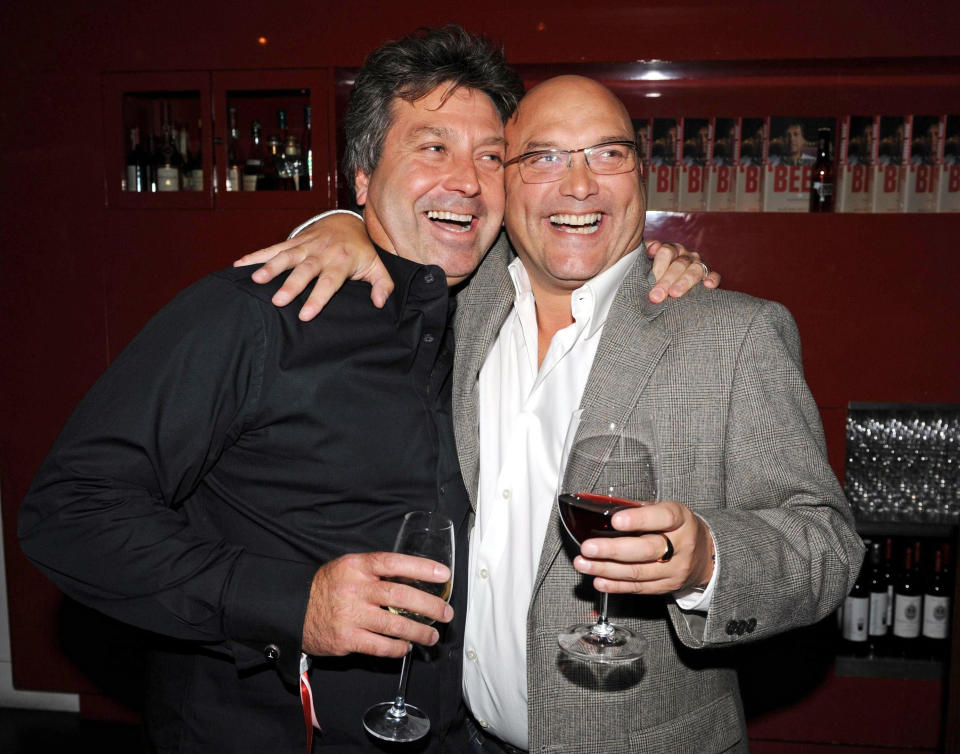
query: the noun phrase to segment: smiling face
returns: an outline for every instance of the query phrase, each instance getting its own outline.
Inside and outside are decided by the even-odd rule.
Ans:
[[[573,164],[561,180],[550,183],[524,184],[517,165],[506,167],[507,208],[505,218],[509,236],[528,273],[535,293],[568,293],[605,270],[640,244],[644,223],[645,201],[637,169],[616,175],[594,175],[587,166],[582,153],[572,155]],[[633,140],[632,123],[623,105],[609,90],[586,77],[564,76],[549,80],[533,89],[522,99],[516,114],[507,125],[508,159],[535,149],[578,149],[613,140]]]
[[[370,175],[358,169],[355,181],[358,204],[365,205],[364,214],[369,237],[383,249],[420,263],[439,265],[446,272],[449,285],[459,282],[473,272],[499,232],[503,214],[503,126],[490,98],[475,89],[459,88],[448,94],[448,86],[441,85],[413,103],[398,98],[393,101],[393,121],[384,141],[381,159]]]
[[[786,131],[786,140],[790,157],[796,159],[801,155],[806,144],[802,128],[799,124],[790,124]]]

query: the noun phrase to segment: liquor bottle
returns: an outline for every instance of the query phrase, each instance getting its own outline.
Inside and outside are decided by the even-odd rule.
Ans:
[[[188,125],[185,123],[175,129],[175,137],[177,145],[183,161],[181,172],[182,179],[181,184],[182,191],[193,191],[191,169],[192,171],[192,158],[189,147],[189,134]]]
[[[256,181],[256,191],[277,190],[283,188],[280,177],[278,172],[281,152],[281,147],[278,136],[274,135],[269,137],[265,154],[262,165],[262,170]]]
[[[298,190],[302,158],[300,146],[296,135],[289,132],[278,165],[278,171],[281,181],[281,188],[285,190]]]
[[[950,615],[950,592],[948,583],[944,577],[943,558],[943,551],[939,548],[934,555],[934,568],[924,591],[922,630],[923,641],[926,656],[936,659],[944,659],[947,655]]]
[[[196,151],[190,150],[189,145],[190,141],[188,125],[184,123],[180,132],[181,140],[181,152],[184,158],[183,177],[183,187],[185,191],[203,191],[202,144],[202,120],[198,118],[198,128],[197,132],[198,146]]]
[[[913,657],[919,655],[917,645],[921,630],[922,602],[922,590],[915,566],[914,547],[906,546],[904,556],[904,567],[900,574],[895,587],[893,618],[893,637],[894,653],[903,657]]]
[[[301,142],[301,156],[300,173],[298,186],[299,190],[311,190],[313,183],[313,162],[312,139],[312,109],[310,105],[304,106],[304,127],[303,136]]]
[[[865,561],[862,566],[850,594],[846,597],[843,607],[842,630],[842,637],[844,641],[845,651],[856,656],[865,656],[868,652],[868,626],[871,597],[868,585],[870,580],[870,565]]]
[[[243,191],[252,191],[257,190],[257,184],[262,172],[265,153],[262,141],[262,131],[260,122],[255,120],[251,124],[251,149],[245,164],[243,178]]]
[[[229,131],[227,152],[228,158],[226,178],[226,192],[240,191],[242,187],[242,178],[244,171],[244,161],[239,140],[239,130],[237,126],[237,110],[232,106],[229,110]]]
[[[830,128],[819,128],[818,133],[817,157],[813,169],[813,178],[810,193],[810,212],[832,212],[834,205],[834,166],[831,153],[832,141]]]
[[[149,157],[141,143],[139,127],[135,127],[130,130],[130,149],[127,154],[126,163],[126,173],[125,190],[132,192],[150,192],[149,173]]]
[[[868,640],[870,655],[881,656],[887,652],[889,624],[888,619],[889,606],[888,591],[889,584],[883,560],[880,541],[873,541],[871,545],[869,560],[870,564],[869,597],[869,611]]]
[[[176,136],[173,125],[170,120],[169,105],[164,101],[160,143],[155,156],[155,164],[157,184],[157,190],[161,192],[182,190],[182,170],[183,160],[177,145]]]
[[[288,129],[287,113],[285,109],[281,108],[277,110],[277,133],[275,135],[279,141],[281,148],[285,144],[289,132]]]

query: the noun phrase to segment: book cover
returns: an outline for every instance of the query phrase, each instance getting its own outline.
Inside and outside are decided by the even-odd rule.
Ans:
[[[713,119],[713,139],[708,157],[709,173],[707,188],[707,211],[732,211],[736,209],[736,167],[735,162],[739,139],[739,125],[736,118],[717,117]]]
[[[878,121],[878,140],[875,151],[872,186],[873,202],[873,213],[903,212],[903,194],[907,156],[909,145],[906,118],[902,116],[881,116]]]
[[[763,180],[762,163],[766,124],[764,118],[739,118],[739,140],[735,143],[734,162],[736,168],[735,207],[737,211],[757,212],[762,210],[762,186]]]
[[[943,117],[944,125],[944,136],[941,141],[939,158],[938,195],[937,211],[942,212],[960,212],[960,115],[949,115]]]
[[[872,212],[872,171],[875,160],[875,154],[879,116],[845,116],[840,123],[840,146],[837,169],[838,185],[836,212]]]
[[[632,123],[634,129],[641,175],[645,186],[649,173],[651,138],[651,123],[649,118],[633,118]]]
[[[709,118],[685,118],[681,118],[679,131],[683,142],[679,178],[677,207],[678,211],[702,211],[706,209],[706,186],[708,175],[709,156],[712,140],[712,124]]]
[[[937,156],[942,122],[940,116],[928,115],[911,115],[906,118],[910,148],[905,180],[904,203],[906,212],[936,212],[936,198]]]
[[[791,117],[771,117],[768,124],[764,166],[764,211],[783,212],[809,212],[813,168],[816,158],[816,143],[817,133],[820,128],[827,128],[835,134],[835,120],[831,118]]]
[[[651,125],[651,139],[648,187],[648,209],[654,211],[675,211],[677,207],[678,164],[680,160],[679,118],[653,118]]]

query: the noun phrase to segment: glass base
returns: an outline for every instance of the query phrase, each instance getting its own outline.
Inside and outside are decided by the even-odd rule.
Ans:
[[[571,658],[581,661],[602,664],[629,663],[640,659],[646,646],[646,640],[627,629],[607,623],[604,631],[596,624],[580,624],[572,626],[558,636],[558,643],[562,651]]]
[[[393,702],[384,702],[370,707],[363,716],[363,727],[373,736],[385,741],[401,743],[415,741],[425,737],[430,729],[430,721],[427,715],[418,708],[408,704],[404,707],[405,714],[398,716],[391,713],[396,709]]]

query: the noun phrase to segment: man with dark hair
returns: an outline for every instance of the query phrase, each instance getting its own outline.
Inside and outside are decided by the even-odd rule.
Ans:
[[[418,750],[457,751],[448,740],[460,720],[462,621],[446,629],[442,643],[435,627],[381,609],[385,604],[447,624],[455,613],[444,601],[405,584],[446,581],[452,576],[444,565],[389,552],[404,514],[413,509],[442,510],[457,526],[457,584],[464,585],[468,503],[456,459],[450,413],[451,347],[448,288],[474,270],[499,231],[503,212],[503,122],[523,91],[517,78],[493,45],[454,28],[411,36],[378,50],[357,80],[357,109],[382,109],[374,138],[350,144],[371,226],[391,228],[379,236],[380,256],[398,286],[385,309],[370,307],[365,284],[352,283],[333,299],[322,319],[306,325],[268,301],[277,286],[255,286],[246,270],[221,270],[187,289],[153,319],[105,372],[73,413],[34,481],[20,513],[19,538],[25,554],[67,594],[119,620],[155,632],[144,715],[150,747],[155,752],[355,752],[380,749],[360,725],[364,709],[395,695],[400,663],[411,642],[428,648],[415,654],[408,697],[430,717],[434,731]],[[383,99],[384,83],[404,71],[423,82],[426,69],[436,73],[428,83]],[[398,185],[415,192],[417,208],[436,216],[436,222],[410,223]],[[453,603],[462,617],[465,589],[456,587]],[[315,658],[309,671],[301,651]]]

